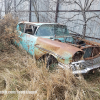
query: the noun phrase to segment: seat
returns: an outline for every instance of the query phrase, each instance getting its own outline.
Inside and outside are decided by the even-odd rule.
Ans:
[[[27,28],[26,30],[25,28],[25,33],[31,34],[32,36],[32,29],[31,28]]]

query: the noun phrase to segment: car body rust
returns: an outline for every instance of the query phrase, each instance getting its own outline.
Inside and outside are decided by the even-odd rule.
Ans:
[[[48,56],[49,59],[49,61],[51,56],[52,61],[53,60],[57,60],[59,66],[63,68],[68,68],[68,65],[70,65],[70,68],[74,74],[83,73],[87,73],[91,70],[96,69],[100,67],[100,43],[95,42],[80,38],[80,37],[70,35],[66,26],[66,25],[59,24],[55,23],[42,23],[24,22],[19,22],[17,26],[18,35],[21,39],[19,43],[16,41],[15,40],[15,44],[24,48],[29,54],[33,55],[36,59],[40,59],[40,58],[44,57],[44,55]],[[53,56],[54,59],[52,59]],[[49,56],[47,55],[51,55]],[[91,62],[93,63],[90,63]]]
[[[81,49],[77,48],[66,43],[63,43],[58,41],[54,41],[46,38],[40,38],[40,37],[37,39],[36,45],[38,45],[39,47],[37,47],[38,49],[35,49],[35,56],[38,60],[41,56],[44,55],[44,54],[49,53],[51,52],[52,55],[57,58],[58,60],[60,60],[62,63],[66,63],[67,64],[71,62],[74,55],[76,52],[80,51],[83,52]],[[64,62],[65,59],[67,59],[66,62]],[[43,48],[43,50],[41,51],[41,48]],[[62,59],[59,59],[59,58],[62,58]],[[39,47],[41,47],[40,49]],[[47,50],[45,51],[45,50]],[[59,56],[61,56],[59,57]],[[66,57],[66,56],[68,56]],[[53,53],[52,53],[53,52]],[[57,56],[58,55],[58,56]]]

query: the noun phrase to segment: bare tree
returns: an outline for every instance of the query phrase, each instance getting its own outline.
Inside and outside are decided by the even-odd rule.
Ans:
[[[85,37],[87,25],[87,22],[93,18],[97,18],[95,17],[99,18],[99,16],[97,15],[95,15],[91,17],[87,18],[86,13],[86,12],[90,10],[90,8],[93,4],[93,3],[97,1],[95,0],[84,0],[84,5],[82,5],[82,0],[78,0],[78,3],[77,1],[73,1],[80,7],[82,13],[84,25],[83,23],[83,39]]]
[[[97,18],[100,19],[99,14],[97,14],[98,13],[92,12],[91,16],[89,16],[87,15],[87,12],[89,12],[91,9],[93,4],[94,5],[94,3],[96,3],[98,0],[51,0],[51,1],[48,1],[48,0],[20,0],[16,3],[16,0],[4,0],[5,1],[5,3],[7,6],[5,6],[6,9],[5,9],[5,13],[8,13],[11,12],[12,10],[15,11],[15,13],[19,11],[19,13],[18,14],[22,14],[18,16],[20,16],[23,15],[23,13],[26,14],[26,13],[24,13],[24,11],[23,11],[24,9],[20,9],[18,10],[16,8],[21,5],[22,3],[24,3],[25,1],[28,1],[28,2],[31,1],[30,3],[32,5],[33,8],[29,11],[29,8],[28,10],[27,13],[29,13],[30,12],[30,14],[27,14],[31,16],[33,15],[30,15],[31,13],[33,11],[36,16],[36,18],[37,20],[34,20],[38,22],[42,20],[42,18],[44,18],[44,21],[49,21],[49,22],[51,21],[54,22],[55,19],[55,22],[57,22],[58,21],[59,22],[59,18],[61,18],[62,19],[62,24],[63,22],[66,24],[67,22],[70,22],[70,23],[76,23],[75,26],[70,26],[70,27],[76,27],[76,26],[81,25],[82,26],[82,31],[81,31],[84,39],[85,36],[87,32],[87,27],[89,30],[92,30],[92,29],[90,29],[90,26],[87,24],[90,23],[90,21],[92,21],[92,20],[95,21],[96,23],[100,23],[97,21]],[[70,12],[74,11],[73,12],[76,12],[76,13],[71,14],[71,17],[63,16],[64,15],[60,16],[61,14],[60,12],[62,11],[60,10],[61,5],[63,5],[63,4],[66,5],[66,8],[70,5],[70,6],[76,5],[77,7],[73,9],[70,8],[70,11],[64,10],[65,12],[64,11],[65,15],[66,15],[66,12],[70,15]],[[41,8],[39,8],[40,7],[40,4],[48,7],[47,8],[46,7],[43,7],[43,8],[45,11],[44,12],[46,13],[42,15],[41,11],[43,11]],[[14,7],[12,7],[12,4],[13,2],[12,1],[15,1],[14,3]],[[51,5],[47,5],[50,4],[50,2],[54,2],[54,5],[52,5],[52,3],[51,3]],[[79,18],[77,16],[80,16],[81,14],[82,18]],[[49,3],[48,4],[47,3],[43,3],[43,2],[47,2],[48,1]],[[77,21],[81,21],[79,23],[76,23]],[[54,8],[54,5],[57,6]],[[41,10],[38,12],[38,10]],[[49,10],[51,11],[49,12]],[[48,15],[46,16],[46,14]],[[49,8],[49,9],[46,9]],[[54,20],[51,19],[54,19]],[[62,7],[63,8],[63,6]],[[35,9],[33,10],[33,9]],[[47,10],[47,12],[46,11]],[[76,18],[78,18],[76,19]],[[24,4],[25,5],[25,4]],[[44,5],[45,4],[45,5]],[[1,10],[0,10],[1,11]],[[22,13],[23,12],[23,13]],[[47,16],[48,16],[48,17]],[[61,21],[60,21],[61,22]]]
[[[7,14],[11,12],[11,10],[12,0],[7,1],[9,0],[5,0],[5,14]]]
[[[1,7],[0,5],[0,20],[2,16],[1,12],[2,14],[3,2],[2,0],[0,3]]]
[[[31,1],[31,2],[34,8],[35,13],[37,20],[38,23],[39,21],[39,14],[37,10],[38,10],[38,9],[37,5],[38,7],[37,0],[35,0]]]
[[[86,34],[87,26],[88,28],[87,24],[89,21],[95,18],[95,19],[98,18],[100,19],[99,17],[100,16],[95,13],[90,17],[87,17],[87,11],[88,13],[91,9],[92,5],[95,5],[93,4],[97,2],[97,0],[60,0],[60,3],[63,3],[61,2],[66,3],[66,7],[68,5],[73,5],[74,4],[78,6],[78,7],[72,10],[78,13],[76,14],[75,14],[70,18],[66,19],[69,20],[73,20],[74,18],[75,17],[81,14],[83,18],[82,20],[78,19],[79,20],[83,22],[83,32],[82,30],[83,38],[84,38]],[[78,9],[77,10],[77,8],[78,8]]]

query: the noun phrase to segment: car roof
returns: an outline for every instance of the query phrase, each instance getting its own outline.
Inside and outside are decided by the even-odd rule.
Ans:
[[[56,25],[62,25],[64,24],[54,23],[47,23],[35,22],[31,22],[25,21],[21,21],[20,23],[19,21],[19,25],[21,23],[29,24],[33,25],[32,24],[36,26],[39,26],[47,24],[56,24],[54,25],[58,24]]]

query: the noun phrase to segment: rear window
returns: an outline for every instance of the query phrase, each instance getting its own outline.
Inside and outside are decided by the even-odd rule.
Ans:
[[[19,24],[19,30],[22,32],[24,32],[24,28],[25,24],[21,24],[23,23]]]

